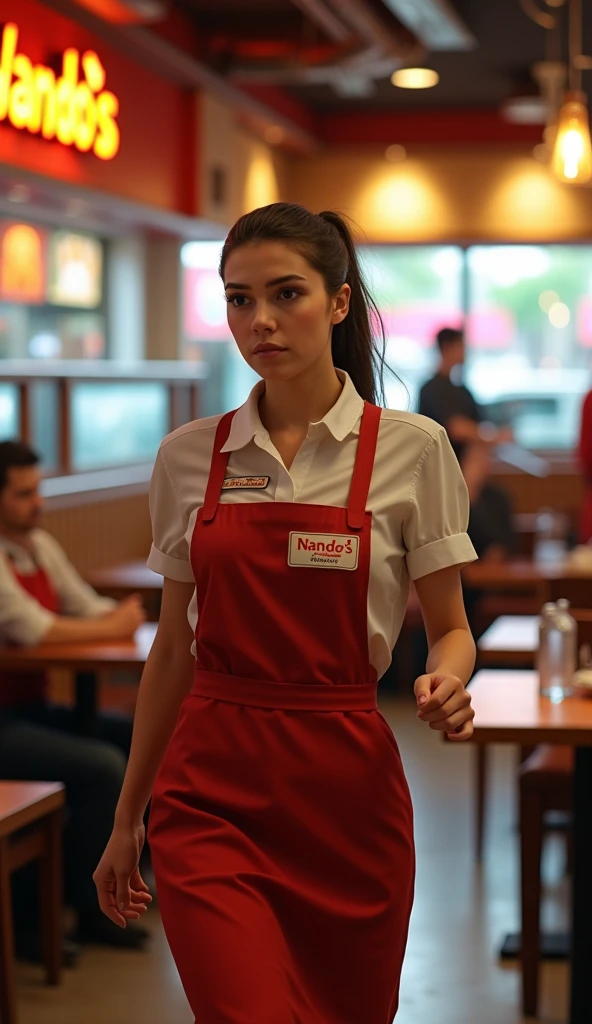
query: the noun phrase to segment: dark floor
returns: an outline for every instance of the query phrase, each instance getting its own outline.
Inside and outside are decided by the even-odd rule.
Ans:
[[[501,966],[496,953],[501,937],[517,926],[517,855],[515,827],[515,754],[510,748],[493,747],[492,796],[488,827],[486,860],[480,870],[473,860],[473,799],[472,784],[473,748],[442,744],[440,736],[418,722],[412,702],[387,698],[380,704],[399,741],[415,802],[418,861],[417,890],[397,1024],[523,1024],[519,1009],[519,973],[516,965]],[[148,914],[155,936],[149,953],[120,953],[97,949],[87,949],[78,969],[66,971],[63,985],[55,991],[45,988],[38,968],[18,965],[21,1024],[194,1024],[165,943],[157,911]],[[563,848],[559,838],[550,844],[546,857],[547,901],[544,918],[548,927],[561,928],[565,922],[566,886],[562,880]],[[541,1021],[545,1024],[563,1024],[566,1018],[568,969],[563,965],[546,964],[542,977]]]

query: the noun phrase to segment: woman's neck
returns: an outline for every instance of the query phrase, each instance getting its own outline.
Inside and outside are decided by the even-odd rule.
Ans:
[[[343,385],[332,364],[327,370],[319,371],[288,381],[276,381],[266,382],[265,390],[259,402],[259,412],[262,423],[268,432],[307,432],[309,424],[320,421],[336,403],[343,389]]]

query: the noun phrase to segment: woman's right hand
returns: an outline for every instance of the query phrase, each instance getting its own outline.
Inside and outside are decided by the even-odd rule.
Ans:
[[[120,927],[125,928],[128,920],[137,920],[145,913],[152,900],[148,887],[142,878],[139,869],[139,859],[145,840],[145,831],[144,824],[127,827],[116,825],[93,877],[96,886],[100,908],[107,917]]]
[[[146,613],[142,605],[142,600],[139,594],[133,594],[123,600],[105,617],[108,623],[110,635],[116,639],[132,637],[135,632],[146,620]]]

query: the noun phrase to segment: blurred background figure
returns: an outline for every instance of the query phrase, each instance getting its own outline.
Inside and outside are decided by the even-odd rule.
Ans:
[[[439,364],[436,374],[424,384],[420,391],[418,412],[436,421],[445,427],[459,461],[468,442],[479,441],[494,445],[513,440],[513,433],[510,427],[497,428],[491,423],[486,422],[478,404],[469,390],[462,382],[462,370],[465,362],[466,348],[464,334],[461,329],[446,327],[438,332],[435,339],[439,350]]]
[[[465,445],[461,461],[461,466],[469,492],[470,506],[469,534],[480,559],[492,562],[503,561],[515,553],[516,541],[513,523],[513,514],[512,503],[506,491],[491,481],[491,460],[490,447],[483,442],[477,441]]]
[[[585,396],[582,408],[578,452],[580,465],[583,473],[585,490],[580,519],[580,534],[579,538],[582,543],[588,543],[592,537],[592,390]]]
[[[69,815],[65,836],[65,899],[78,913],[78,939],[135,948],[144,942],[146,931],[135,925],[121,931],[97,910],[92,876],[110,832],[131,742],[132,717],[111,713],[100,713],[97,740],[77,735],[73,709],[50,703],[47,673],[16,673],[0,672],[0,778],[64,782]],[[100,596],[82,579],[56,540],[39,526],[43,509],[37,453],[20,441],[0,442],[0,643],[32,646],[41,643],[130,638],[145,618],[139,599],[135,595],[120,603]],[[29,872],[25,871],[15,887],[18,918],[17,951],[33,960],[40,957],[35,900]]]

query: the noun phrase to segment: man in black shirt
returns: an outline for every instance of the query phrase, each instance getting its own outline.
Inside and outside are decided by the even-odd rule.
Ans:
[[[437,374],[424,384],[420,392],[418,412],[444,425],[458,459],[460,460],[468,442],[480,440],[492,445],[512,440],[512,431],[508,428],[497,429],[493,424],[485,422],[481,411],[471,392],[462,384],[453,383],[451,375],[456,367],[462,367],[465,361],[465,344],[463,332],[452,328],[444,328],[437,334],[436,339],[440,353],[440,363]]]

